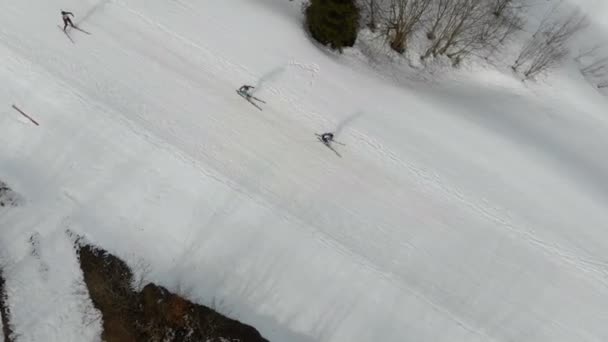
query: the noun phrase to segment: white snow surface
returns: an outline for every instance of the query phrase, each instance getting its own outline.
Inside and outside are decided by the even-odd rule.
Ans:
[[[19,207],[0,209],[0,260],[4,266],[14,329],[20,341],[100,341],[101,324],[84,288],[68,229],[134,264],[150,264],[147,278],[204,304],[215,303],[219,310],[255,327],[270,341],[608,341],[608,101],[571,68],[564,68],[537,83],[523,83],[507,72],[477,67],[428,83],[389,74],[390,66],[369,67],[369,59],[356,48],[339,55],[317,47],[305,34],[298,2],[271,0],[62,0],[3,1],[0,16],[0,177],[25,200]],[[80,26],[93,35],[71,30],[73,45],[57,26],[60,8],[73,11]],[[341,159],[315,140],[314,133],[339,130]],[[244,83],[259,85],[255,95],[267,101],[260,112],[234,92]],[[597,15],[599,25],[606,25],[604,1],[577,2]],[[11,108],[14,103],[41,123],[37,127]]]

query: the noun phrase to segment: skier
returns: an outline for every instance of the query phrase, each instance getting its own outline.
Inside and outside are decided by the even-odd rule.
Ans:
[[[327,133],[319,134],[315,133],[319,141],[323,143],[326,147],[333,151],[338,157],[341,157],[340,153],[332,146],[334,142],[335,143],[341,145],[345,145],[342,143],[338,142],[334,140],[334,133],[328,132]]]
[[[252,95],[249,93],[251,89],[255,89],[255,87],[254,86],[246,85],[242,85],[238,90],[239,93],[243,95],[248,99],[252,99]]]
[[[62,10],[61,13],[64,24],[64,28],[63,29],[65,32],[68,26],[69,25],[74,28],[76,28],[76,27],[73,23],[70,17],[70,14],[73,18],[74,17],[73,13],[65,11]]]
[[[333,133],[322,133],[320,137],[323,143],[328,144],[333,141],[334,135]]]
[[[236,90],[237,94],[238,94],[258,109],[262,111],[262,109],[259,105],[254,102],[254,100],[264,104],[266,103],[265,101],[254,96],[252,95],[250,91],[256,87],[248,85],[242,85],[238,90]]]

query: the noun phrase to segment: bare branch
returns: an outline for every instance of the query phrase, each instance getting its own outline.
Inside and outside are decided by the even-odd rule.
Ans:
[[[382,21],[382,34],[389,43],[392,49],[402,54],[407,48],[409,39],[421,24],[423,17],[431,4],[432,0],[390,0],[387,11],[383,14]]]
[[[514,33],[522,26],[522,20],[519,14],[519,7],[515,6],[518,0],[435,0],[428,23],[427,38],[432,42],[421,58],[425,59],[431,56],[446,55],[455,62],[470,54],[482,55],[484,51],[492,53],[500,47]]]
[[[578,64],[581,74],[591,83],[599,88],[604,88],[604,84],[608,83],[608,49],[601,45],[596,45],[588,49],[580,52],[574,59]]]
[[[382,0],[360,0],[359,2],[362,13],[365,16],[367,24],[365,25],[373,32],[375,32],[378,26],[378,22],[381,10],[381,4]]]
[[[570,39],[587,25],[587,17],[577,10],[572,12],[563,18],[555,15],[557,8],[554,8],[543,20],[536,31],[527,42],[512,67],[514,71],[518,71],[521,67],[525,68],[523,75],[527,78],[532,78],[540,73],[549,69],[560,63],[569,53],[568,43]]]

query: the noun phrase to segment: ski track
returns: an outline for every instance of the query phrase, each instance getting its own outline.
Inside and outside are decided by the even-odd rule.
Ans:
[[[120,126],[125,127],[129,127],[133,133],[140,137],[160,151],[166,151],[166,153],[177,158],[186,164],[195,166],[203,175],[229,187],[230,189],[267,209],[272,210],[276,209],[273,205],[252,194],[236,184],[214,172],[209,172],[205,167],[172,144],[166,143],[166,140],[160,140],[155,136],[146,131],[141,130],[140,125],[136,125],[124,116],[110,110],[105,109],[101,103],[93,103],[93,107],[99,107],[103,108],[96,112],[106,114],[106,119],[113,119],[120,118]],[[318,230],[314,230],[310,232],[318,237],[319,242],[333,250],[339,251],[343,254],[357,259],[362,257],[350,251],[344,246],[340,244],[338,239]],[[75,96],[79,98],[81,102],[91,104],[90,100],[95,97],[88,93],[86,97],[81,95],[70,86],[63,84],[62,87],[71,90]],[[283,213],[282,217],[288,224],[292,224],[294,220],[297,220],[297,216],[293,216],[283,210],[280,209],[276,212]],[[375,272],[382,273],[380,269],[376,268],[370,261],[364,261],[362,259],[357,262],[363,266]],[[64,192],[65,196],[73,202],[78,204],[80,201],[68,192]],[[203,236],[193,239],[192,246],[199,245]],[[303,223],[298,224],[302,226],[307,226]]]
[[[394,152],[371,137],[356,130],[351,130],[352,135],[361,146],[366,146],[383,159],[389,161],[407,170],[423,187],[440,190],[443,197],[450,198],[462,204],[475,214],[485,218],[492,222],[496,223],[495,227],[505,229],[533,246],[538,247],[548,255],[566,264],[573,266],[578,270],[593,274],[594,278],[600,282],[608,289],[608,262],[598,260],[588,257],[581,257],[576,254],[582,251],[576,252],[546,241],[530,232],[530,228],[521,222],[514,222],[508,219],[509,215],[503,210],[493,207],[485,206],[474,200],[474,196],[466,196],[461,190],[449,186],[435,173],[430,173],[403,160]]]
[[[130,127],[133,132],[147,141],[159,150],[163,150],[187,164],[193,165],[207,177],[211,178],[229,187],[234,191],[254,202],[266,208],[282,214],[281,215],[286,224],[290,225],[294,224],[301,227],[309,227],[307,223],[298,222],[297,216],[290,213],[281,208],[277,210],[273,205],[266,202],[259,197],[251,195],[251,193],[215,173],[211,173],[193,159],[172,144],[167,144],[165,140],[160,140],[148,132],[141,132],[140,125],[136,125],[124,116],[112,111],[104,109],[96,111],[106,114],[107,119],[120,118],[120,126]],[[319,243],[329,249],[340,253],[371,272],[376,273],[377,277],[385,280],[401,289],[411,293],[416,297],[432,306],[433,308],[469,331],[487,337],[486,335],[469,326],[454,315],[414,289],[402,287],[392,276],[384,271],[371,260],[340,243],[341,236],[332,236],[327,233],[314,229],[310,231],[315,236]],[[95,94],[87,93],[86,96],[81,95],[66,83],[61,86],[70,90],[84,103],[91,103],[91,99],[96,98]],[[191,252],[201,243],[204,236],[195,237],[189,237]],[[117,92],[113,92],[101,84],[96,84],[96,88],[102,93],[116,96]],[[66,197],[75,202],[79,201],[68,193]],[[79,73],[87,75],[86,69],[78,68]],[[99,102],[92,106],[104,108]],[[52,75],[56,78],[60,75]]]
[[[436,174],[429,174],[402,161],[390,150],[376,142],[370,136],[358,137],[374,149],[382,156],[407,169],[427,187],[436,188],[443,192],[446,197],[455,199],[471,209],[474,213],[479,214],[522,238],[530,244],[540,248],[550,255],[585,272],[591,272],[596,279],[606,286],[608,285],[606,279],[608,263],[577,257],[572,251],[568,251],[558,245],[548,243],[521,227],[501,218],[504,214],[493,208],[488,208],[474,202],[456,189],[445,186]],[[154,22],[140,13],[128,9],[149,23],[155,25],[186,44],[193,46],[206,54],[211,54],[208,50],[171,31],[162,25]],[[440,307],[415,291],[407,289],[429,303],[437,310],[445,313],[452,319],[470,331],[480,333],[459,320],[449,312],[442,311]],[[296,100],[291,100],[277,90],[271,89],[275,94],[283,97],[284,101],[291,105],[295,105]],[[368,260],[364,265],[377,272],[383,272],[373,266],[373,262]],[[220,59],[221,63],[228,65],[228,69],[237,69],[237,67],[229,64],[224,59]],[[333,248],[344,251],[344,248],[340,248],[334,243]],[[354,257],[359,255],[351,252],[349,256]],[[307,112],[300,108],[299,112]],[[480,334],[488,339],[488,335]],[[339,242],[338,238],[332,239]]]

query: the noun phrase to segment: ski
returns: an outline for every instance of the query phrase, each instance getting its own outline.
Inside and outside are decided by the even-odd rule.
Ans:
[[[261,111],[262,111],[262,108],[256,104],[252,101],[248,99],[246,99],[246,100]]]
[[[88,35],[91,35],[91,33],[76,26],[73,26],[73,28],[84,33]]]
[[[74,41],[67,31],[62,28],[60,27],[62,26],[57,25],[57,26],[66,36],[74,45],[75,43]]]
[[[261,111],[262,111],[262,108],[255,103],[249,98],[237,90],[237,94]],[[251,97],[263,103],[265,103],[265,102],[256,98],[252,97]]]
[[[331,142],[342,146],[346,146],[347,145],[343,143],[335,140],[332,140]],[[323,137],[320,134],[316,133],[314,134],[320,139]]]
[[[333,148],[329,143],[324,142],[318,134],[315,135],[317,135],[317,139],[324,145],[332,151],[339,157],[341,158],[342,157],[340,153]]]
[[[256,100],[262,103],[266,104],[266,103],[265,101],[253,96],[251,96],[251,98]]]

